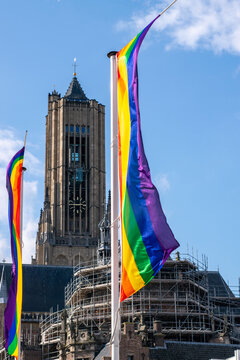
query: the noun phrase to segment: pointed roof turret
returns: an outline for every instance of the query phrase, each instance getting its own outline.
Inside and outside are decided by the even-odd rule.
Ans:
[[[70,100],[74,100],[87,101],[88,99],[85,94],[76,76],[76,66],[77,68],[76,62],[76,58],[74,58],[74,69],[73,78],[65,95],[65,99],[66,98]]]
[[[88,99],[85,94],[79,82],[78,81],[76,76],[74,76],[65,95],[65,99],[66,98],[70,100],[76,100],[87,101]]]
[[[105,211],[103,219],[100,222],[98,226],[100,230],[100,241],[98,242],[97,257],[98,264],[107,264],[109,261],[111,254],[111,246],[110,233],[111,225],[109,220],[108,219],[107,215],[107,211]]]

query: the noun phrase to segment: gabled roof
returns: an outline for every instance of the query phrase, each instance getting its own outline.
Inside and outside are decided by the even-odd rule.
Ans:
[[[74,76],[64,97],[70,100],[74,100],[87,101],[88,99],[85,94],[76,76]]]

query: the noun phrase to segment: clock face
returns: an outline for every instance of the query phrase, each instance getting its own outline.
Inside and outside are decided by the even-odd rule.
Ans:
[[[76,199],[70,200],[69,201],[69,209],[73,211],[73,213],[77,214],[82,213],[86,210],[86,203],[82,198],[76,197]]]

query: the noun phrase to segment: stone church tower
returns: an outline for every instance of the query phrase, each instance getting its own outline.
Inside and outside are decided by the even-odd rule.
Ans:
[[[105,201],[105,107],[94,100],[89,100],[83,91],[74,72],[74,76],[64,97],[54,91],[48,95],[48,114],[46,118],[45,180],[45,192],[44,207],[41,211],[36,242],[36,258],[32,260],[34,264],[57,265],[73,265],[77,263],[90,260],[96,256],[96,251],[99,234],[98,224],[104,215]]]

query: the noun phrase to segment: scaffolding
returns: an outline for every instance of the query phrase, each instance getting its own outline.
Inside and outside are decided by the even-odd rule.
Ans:
[[[232,290],[223,282],[219,286],[210,284],[206,261],[202,262],[188,254],[181,254],[177,252],[174,259],[169,259],[154,279],[146,286],[121,304],[120,313],[122,322],[134,322],[135,329],[139,331],[143,328],[150,334],[154,331],[153,324],[154,320],[160,321],[162,334],[169,340],[192,341],[207,342],[220,334],[224,334],[228,331],[231,337],[231,342],[240,344],[240,299],[236,290]],[[74,267],[73,278],[65,289],[65,308],[68,324],[83,324],[90,329],[100,329],[106,323],[110,329],[111,313],[111,271],[110,258],[106,258],[103,265],[96,262],[80,264]],[[43,348],[52,344],[57,344],[61,339],[62,312],[56,312],[49,315],[41,324],[41,344]]]

